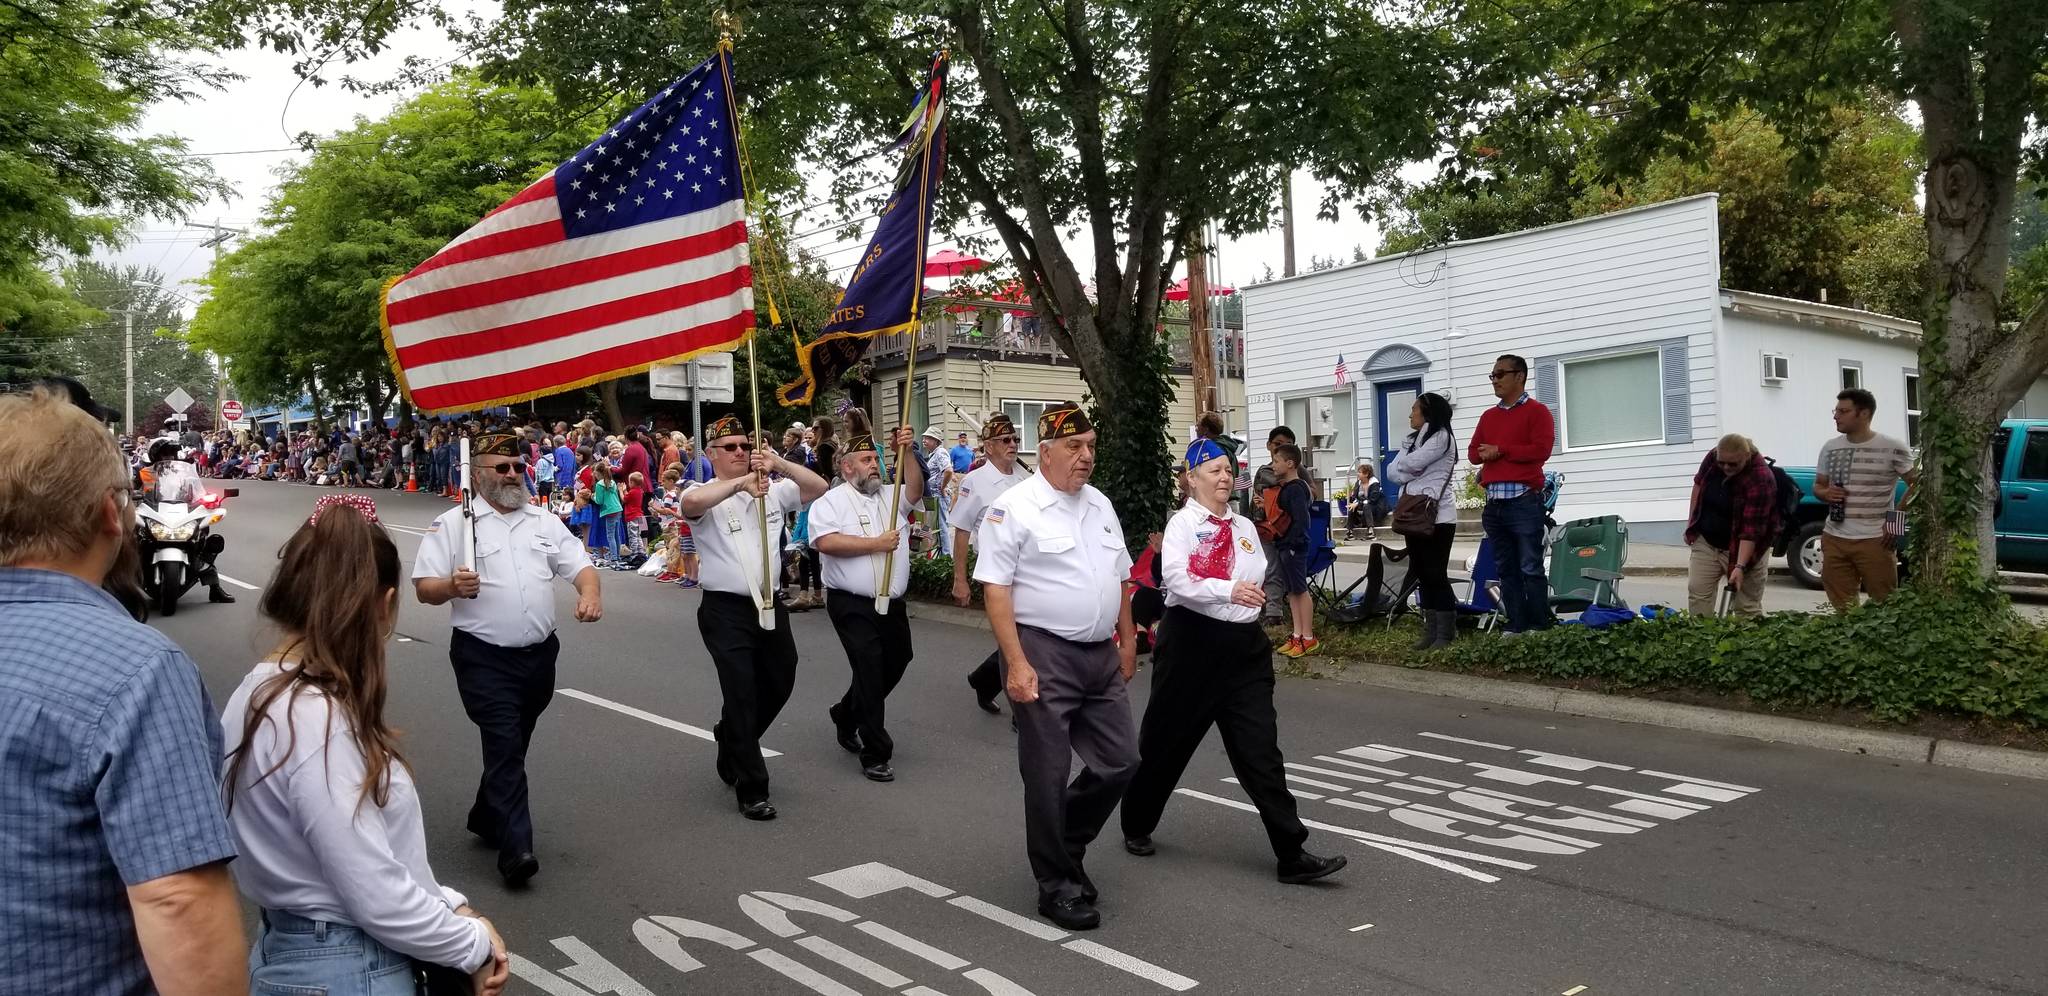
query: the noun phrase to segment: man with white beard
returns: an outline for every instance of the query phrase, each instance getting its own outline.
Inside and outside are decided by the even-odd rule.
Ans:
[[[481,435],[472,443],[472,486],[482,501],[475,504],[476,564],[462,563],[463,531],[469,527],[460,504],[437,517],[423,539],[411,574],[420,600],[433,606],[452,602],[453,633],[449,653],[466,714],[480,729],[484,771],[466,827],[499,852],[498,869],[508,885],[520,886],[538,871],[524,762],[536,723],[553,696],[559,641],[554,632],[554,579],[572,581],[578,594],[574,618],[583,623],[602,617],[599,577],[584,548],[555,515],[528,502],[521,443],[510,434]]]
[[[818,499],[809,511],[810,542],[820,555],[828,614],[848,656],[852,677],[846,694],[829,711],[839,745],[859,756],[863,775],[874,782],[893,782],[893,742],[884,724],[885,699],[901,679],[913,652],[903,595],[907,589],[909,534],[905,526],[913,510],[911,500],[900,501],[894,522],[873,438],[857,428],[836,460],[843,482]],[[897,428],[892,446],[899,471],[912,440],[910,426]],[[877,595],[886,595],[887,611],[877,611]]]

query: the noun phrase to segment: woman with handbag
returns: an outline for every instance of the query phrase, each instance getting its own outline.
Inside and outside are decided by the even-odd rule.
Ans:
[[[1419,584],[1424,635],[1412,649],[1425,650],[1449,646],[1457,636],[1457,607],[1448,579],[1448,563],[1457,523],[1456,503],[1449,495],[1457,464],[1457,451],[1450,424],[1452,413],[1450,403],[1439,394],[1425,393],[1415,401],[1408,416],[1412,430],[1388,468],[1388,477],[1403,488],[1391,520],[1392,528],[1407,538],[1408,563]]]
[[[400,568],[396,547],[376,521],[375,504],[363,495],[327,495],[287,543],[259,610],[284,631],[276,650],[246,676],[227,704],[222,725],[236,745],[224,759],[223,791],[241,855],[231,868],[239,887],[260,909],[259,939],[249,957],[253,992],[319,992],[334,996],[398,996],[500,993],[509,975],[506,948],[491,924],[467,906],[463,896],[438,884],[429,868],[419,798],[383,710],[386,694],[386,644],[395,624]]]

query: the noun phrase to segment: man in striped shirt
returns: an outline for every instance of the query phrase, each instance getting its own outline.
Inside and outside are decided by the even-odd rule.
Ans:
[[[1815,481],[1816,496],[1829,505],[1822,538],[1822,583],[1834,610],[1840,614],[1857,604],[1859,589],[1880,602],[1897,587],[1896,530],[1888,532],[1887,521],[1899,514],[1894,499],[1901,478],[1910,486],[1918,479],[1910,447],[1900,440],[1875,432],[1871,427],[1877,401],[1867,389],[1840,391],[1832,416],[1840,435],[1822,446]]]

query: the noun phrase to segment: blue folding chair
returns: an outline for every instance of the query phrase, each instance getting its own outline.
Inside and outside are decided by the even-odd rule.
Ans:
[[[1336,561],[1336,545],[1331,532],[1332,518],[1331,504],[1327,501],[1312,501],[1309,506],[1308,547],[1305,556],[1306,575],[1310,578],[1315,578],[1332,569]]]
[[[1489,630],[1503,620],[1503,614],[1499,598],[1499,574],[1495,560],[1492,540],[1488,537],[1482,537],[1470,575],[1466,577],[1453,577],[1449,579],[1454,590],[1460,586],[1466,587],[1466,594],[1455,606],[1460,618],[1476,618],[1479,630]]]

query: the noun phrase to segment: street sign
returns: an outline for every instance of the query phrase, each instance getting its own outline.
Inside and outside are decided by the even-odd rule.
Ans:
[[[696,358],[696,382],[702,395],[696,400],[705,403],[732,403],[734,399],[734,374],[733,353],[710,353]],[[656,366],[649,370],[649,391],[651,399],[660,400],[685,401],[691,400],[689,363]]]
[[[181,387],[173,388],[173,391],[163,399],[174,412],[182,413],[193,405],[195,399]]]
[[[220,414],[223,422],[230,423],[235,423],[241,420],[243,413],[243,406],[239,401],[233,400],[222,401]]]

